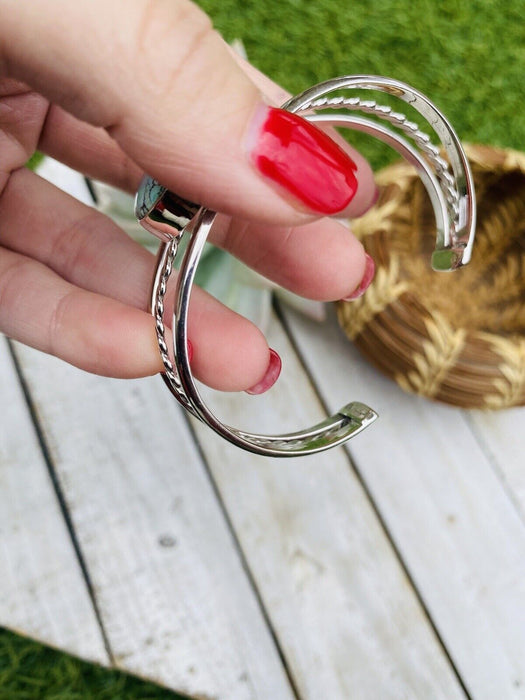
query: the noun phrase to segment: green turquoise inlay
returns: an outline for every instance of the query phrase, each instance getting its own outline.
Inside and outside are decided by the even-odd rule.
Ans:
[[[166,191],[166,188],[161,185],[154,179],[147,175],[145,175],[140,184],[137,192],[135,206],[135,214],[137,219],[142,220],[151,212],[157,203],[162,197]]]

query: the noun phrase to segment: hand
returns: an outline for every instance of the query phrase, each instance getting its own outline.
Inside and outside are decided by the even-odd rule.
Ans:
[[[267,105],[283,103],[285,93],[248,65],[241,66],[198,8],[186,0],[90,0],[89,4],[58,0],[36,3],[25,0],[0,0],[0,329],[10,336],[94,373],[121,377],[143,376],[162,371],[152,320],[146,310],[154,263],[152,256],[129,238],[106,217],[76,201],[22,167],[36,148],[87,174],[133,193],[144,170],[180,195],[223,213],[211,239],[263,274],[296,293],[315,299],[332,300],[347,297],[361,284],[367,264],[363,249],[346,227],[323,215],[360,215],[372,204],[376,192],[371,172],[364,159],[345,145],[340,149],[307,122]],[[197,377],[214,388],[231,391],[266,386],[264,381],[272,356],[260,330],[196,288],[190,307],[189,336],[193,350],[192,369]]]

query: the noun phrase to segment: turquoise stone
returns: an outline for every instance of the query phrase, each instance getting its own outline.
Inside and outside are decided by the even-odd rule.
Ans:
[[[137,219],[142,220],[153,210],[158,202],[163,196],[166,190],[159,182],[147,175],[144,175],[138,188],[135,203],[135,215]]]

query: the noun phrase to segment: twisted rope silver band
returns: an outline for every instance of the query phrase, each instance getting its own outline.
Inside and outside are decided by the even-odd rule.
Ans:
[[[456,134],[443,116],[425,96],[399,81],[372,76],[348,76],[321,83],[287,102],[283,107],[313,121],[336,127],[352,128],[372,135],[390,145],[415,166],[429,194],[436,217],[437,238],[432,261],[434,269],[451,270],[469,262],[475,227],[475,199],[472,178],[466,157]],[[292,456],[310,454],[341,444],[368,426],[378,416],[370,407],[358,402],[352,402],[319,424],[305,430],[283,435],[258,435],[227,426],[215,417],[201,398],[192,375],[187,352],[187,320],[190,295],[199,260],[216,213],[184,200],[171,192],[146,175],[137,193],[135,214],[143,226],[162,239],[151,297],[151,312],[154,317],[160,354],[164,365],[163,379],[174,396],[190,413],[206,423],[221,436],[238,446],[258,454],[270,456]],[[328,93],[346,88],[373,89],[389,93],[413,105],[439,137],[451,164],[452,172],[430,137],[404,115],[374,101],[353,97],[326,97]],[[164,323],[164,303],[167,286],[182,235],[188,236],[188,243],[182,261],[177,281],[173,319],[174,365],[170,359]],[[348,114],[317,114],[335,108],[375,116],[400,130],[410,141],[374,121]]]
[[[466,155],[456,134],[449,122],[424,94],[401,82],[380,76],[357,75],[335,78],[316,85],[286,102],[283,108],[307,116],[310,111],[332,109],[337,107],[352,111],[360,110],[366,114],[371,114],[390,123],[414,141],[420,152],[413,151],[399,135],[373,122],[348,115],[337,115],[323,120],[321,115],[313,115],[313,121],[323,121],[364,131],[390,144],[406,158],[415,165],[427,189],[433,205],[437,224],[436,250],[432,258],[432,266],[438,270],[452,270],[469,262],[475,235],[476,213],[475,193],[472,176]],[[431,139],[403,114],[394,111],[388,106],[378,105],[374,100],[363,100],[358,97],[327,97],[330,93],[349,89],[373,90],[391,95],[412,106],[422,117],[439,138],[451,166],[451,174],[447,161],[441,158],[439,149],[431,143]]]
[[[398,128],[411,138],[432,164],[446,194],[446,199],[452,214],[456,216],[458,212],[458,194],[455,181],[449,170],[449,164],[440,156],[438,148],[432,143],[429,135],[419,130],[418,124],[409,120],[403,113],[394,112],[390,106],[378,105],[375,101],[356,98],[344,98],[340,97],[332,98],[325,97],[305,104],[298,113],[308,112],[310,110],[319,111],[341,107],[354,111],[358,111],[375,116],[388,122],[395,127]]]
[[[173,266],[178,250],[180,238],[175,236],[171,241],[163,243],[160,248],[157,263],[157,274],[152,289],[151,309],[155,319],[155,327],[160,354],[164,366],[163,379],[182,405],[191,413],[196,415],[184,392],[177,373],[169,356],[168,346],[166,340],[166,332],[164,322],[164,300],[169,279],[173,270]]]

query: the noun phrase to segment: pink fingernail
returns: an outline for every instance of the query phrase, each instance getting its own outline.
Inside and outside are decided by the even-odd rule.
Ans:
[[[374,261],[371,256],[366,253],[365,256],[366,256],[365,269],[363,277],[359,285],[352,294],[344,298],[343,301],[352,301],[362,296],[370,285],[374,277],[375,273],[375,265]]]
[[[190,364],[193,358],[193,346],[191,342],[191,341],[188,340],[187,343],[187,353],[189,362]]]
[[[282,364],[281,358],[275,350],[270,349],[270,360],[265,375],[260,381],[245,392],[251,395],[258,395],[264,393],[272,387],[277,380],[281,372]]]

